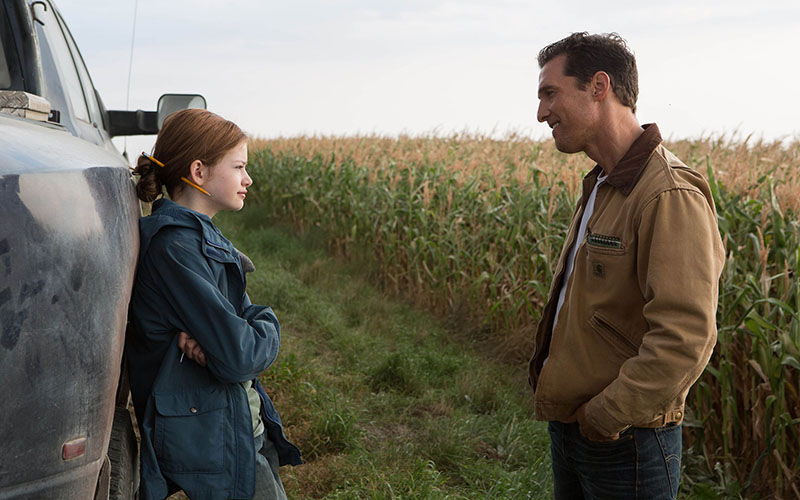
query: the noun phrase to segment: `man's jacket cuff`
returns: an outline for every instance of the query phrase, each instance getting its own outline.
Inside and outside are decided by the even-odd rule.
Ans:
[[[585,417],[594,427],[599,433],[606,437],[611,437],[626,430],[630,425],[617,419],[602,405],[601,398],[599,395],[588,402],[585,407]]]

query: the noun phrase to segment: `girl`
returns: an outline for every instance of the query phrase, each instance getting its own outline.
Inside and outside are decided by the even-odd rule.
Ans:
[[[286,499],[278,473],[279,465],[301,463],[299,450],[285,439],[279,416],[256,378],[277,358],[280,341],[280,326],[270,307],[251,304],[245,289],[245,272],[253,270],[252,263],[225,238],[210,219],[221,210],[241,210],[251,180],[246,171],[247,149],[246,136],[237,125],[205,110],[192,109],[176,112],[166,118],[151,156],[143,153],[137,164],[137,194],[142,201],[154,203],[151,215],[140,220],[141,247],[130,309],[130,325],[126,346],[131,392],[141,434],[141,500],[161,499],[182,488],[191,499]],[[165,186],[170,199],[161,197]]]

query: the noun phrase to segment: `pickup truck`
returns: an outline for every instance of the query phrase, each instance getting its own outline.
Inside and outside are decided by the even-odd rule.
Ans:
[[[113,136],[156,133],[166,113],[187,107],[206,107],[203,97],[191,95],[165,95],[159,100],[158,111],[106,111],[63,18],[50,0],[1,0],[0,5],[0,499],[136,499],[138,484],[138,448],[122,361],[127,314],[139,244],[137,219],[141,214],[128,163],[111,142]]]

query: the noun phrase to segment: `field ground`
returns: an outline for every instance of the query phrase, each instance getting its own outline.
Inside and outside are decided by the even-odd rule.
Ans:
[[[313,235],[299,239],[284,230],[260,224],[257,211],[247,210],[240,214],[221,216],[220,226],[237,247],[252,258],[257,268],[247,279],[252,302],[272,305],[282,323],[282,345],[280,359],[261,378],[281,413],[289,437],[303,450],[305,465],[280,471],[290,499],[552,499],[548,435],[544,424],[533,420],[524,366],[501,361],[490,353],[497,350],[477,335],[453,331],[454,318],[435,317],[380,293],[371,283],[369,272],[357,263],[346,263],[329,256]]]
[[[532,419],[524,373],[485,358],[464,338],[449,338],[439,319],[382,296],[368,282],[368,277],[357,264],[345,264],[332,259],[310,242],[301,242],[276,229],[259,227],[256,221],[230,216],[224,229],[239,248],[253,259],[258,270],[248,278],[248,289],[253,302],[271,304],[282,323],[282,350],[278,362],[261,377],[287,424],[287,434],[303,450],[306,465],[281,470],[290,498],[458,499],[463,498],[551,498],[548,443],[545,426]]]

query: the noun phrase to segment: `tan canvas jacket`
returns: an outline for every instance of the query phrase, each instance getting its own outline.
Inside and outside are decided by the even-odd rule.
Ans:
[[[588,222],[586,241],[578,248],[559,319],[553,332],[554,314],[569,247],[575,240],[584,205],[596,182],[599,165],[584,178],[583,199],[574,214],[537,333],[535,353],[528,367],[534,393],[537,420],[565,421],[585,402],[587,419],[603,434],[610,437],[630,426],[655,427],[682,421],[686,394],[707,364],[716,341],[716,315],[719,279],[724,262],[724,251],[718,229],[714,204],[707,181],[663,147],[657,125],[651,124],[645,130],[598,190],[594,211]]]

